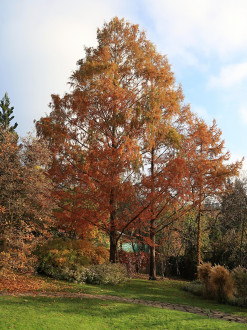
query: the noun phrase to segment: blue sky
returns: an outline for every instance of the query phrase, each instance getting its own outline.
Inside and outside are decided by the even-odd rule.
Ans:
[[[23,136],[34,128],[33,120],[38,119],[49,111],[50,94],[55,93],[62,94],[69,89],[67,83],[72,72],[76,67],[77,60],[84,57],[84,46],[96,46],[96,30],[113,17],[118,16],[136,24],[146,31],[148,37],[162,54],[166,54],[174,72],[177,82],[182,84],[186,103],[190,103],[192,110],[197,113],[209,123],[215,118],[225,140],[226,147],[231,153],[233,161],[247,156],[247,30],[247,2],[242,0],[131,0],[26,0],[0,0],[0,78],[0,99],[7,90],[13,107],[15,118],[19,124],[18,133]]]

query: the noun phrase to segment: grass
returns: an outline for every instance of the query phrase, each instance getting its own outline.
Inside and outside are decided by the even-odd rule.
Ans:
[[[183,290],[183,288],[187,282],[168,279],[161,281],[151,281],[140,279],[131,279],[126,282],[118,285],[99,285],[101,286],[82,284],[75,284],[63,282],[62,281],[58,282],[59,290],[63,291],[78,292],[93,294],[108,295],[130,298],[173,303],[194,306],[210,310],[216,310],[227,313],[239,315],[247,317],[247,309],[235,306],[232,306],[224,304],[220,304],[215,301],[203,298]]]
[[[20,297],[2,296],[0,299],[0,329],[95,329],[175,329],[246,329],[246,325],[217,320],[193,314],[167,310],[144,306],[117,302],[86,299],[70,299],[58,298],[54,299],[43,297]]]
[[[167,310],[146,306],[121,302],[105,301],[94,299],[62,298],[35,297],[36,291],[46,291],[84,293],[106,295],[173,303],[201,307],[210,314],[210,310],[215,310],[247,317],[247,309],[238,307],[221,304],[211,300],[206,300],[182,289],[187,282],[175,280],[168,280],[150,281],[142,279],[131,279],[124,283],[117,285],[95,285],[77,284],[60,281],[41,276],[21,275],[15,275],[14,278],[8,277],[0,279],[0,291],[25,292],[33,293],[34,297],[0,296],[0,329],[124,329],[145,329],[149,328],[158,329],[246,329],[246,324],[230,323],[226,321],[212,319],[208,317],[177,311]]]

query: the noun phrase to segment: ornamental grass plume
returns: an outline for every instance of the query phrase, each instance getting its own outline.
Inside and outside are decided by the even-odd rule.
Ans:
[[[210,275],[212,269],[212,265],[209,261],[208,263],[203,263],[197,267],[198,277],[201,281],[205,283],[206,286],[206,283],[208,283]]]
[[[203,263],[197,267],[197,272],[199,280],[201,280],[205,286],[204,295],[206,296],[210,296],[210,287],[209,282],[210,278],[210,274],[212,270],[212,265],[209,261],[208,263]]]
[[[208,285],[213,296],[220,302],[225,302],[231,298],[233,297],[233,282],[230,273],[225,267],[219,265],[215,265],[212,269],[210,273]]]

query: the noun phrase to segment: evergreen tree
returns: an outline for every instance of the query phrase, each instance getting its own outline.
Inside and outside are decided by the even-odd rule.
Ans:
[[[18,125],[16,122],[13,126],[10,126],[11,119],[12,121],[14,117],[15,116],[11,116],[13,112],[14,107],[10,107],[10,101],[7,93],[5,93],[5,94],[1,101],[0,102],[0,125],[1,127],[10,131],[14,131]]]

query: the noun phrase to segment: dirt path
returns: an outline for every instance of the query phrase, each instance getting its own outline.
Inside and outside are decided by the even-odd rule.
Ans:
[[[224,313],[219,311],[209,310],[198,307],[169,303],[160,302],[156,301],[150,301],[138,299],[127,298],[114,296],[102,295],[97,295],[80,293],[58,292],[40,292],[12,293],[14,292],[9,293],[5,293],[1,292],[0,295],[9,296],[37,296],[48,297],[57,298],[55,297],[64,298],[83,298],[116,301],[130,303],[145,305],[147,306],[179,311],[197,314],[202,316],[206,316],[210,318],[220,319],[228,321],[247,324],[247,318],[231,314]]]

